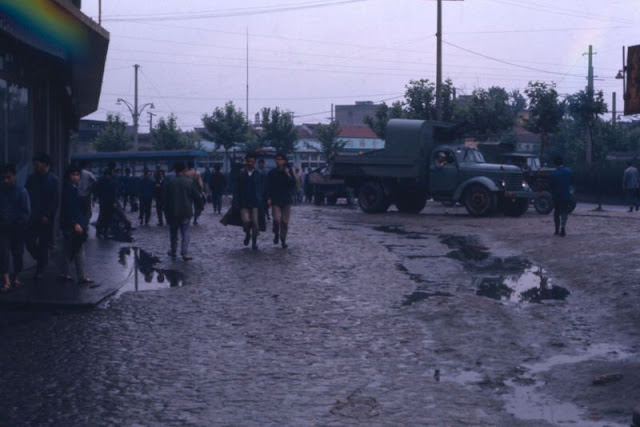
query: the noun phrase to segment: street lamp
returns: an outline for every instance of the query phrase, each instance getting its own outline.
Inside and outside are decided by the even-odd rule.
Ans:
[[[153,103],[145,103],[139,110],[137,107],[137,99],[133,106],[127,101],[121,98],[118,98],[116,104],[120,105],[124,104],[129,110],[131,114],[133,119],[134,133],[134,150],[138,152],[138,133],[139,119],[140,115],[144,112],[145,108],[149,107],[150,109],[154,109],[155,107]]]

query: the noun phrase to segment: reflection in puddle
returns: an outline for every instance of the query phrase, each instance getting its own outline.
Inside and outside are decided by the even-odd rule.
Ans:
[[[569,295],[569,291],[565,288],[558,286],[551,286],[549,277],[545,274],[545,270],[538,266],[530,266],[521,273],[512,275],[505,275],[489,277],[479,277],[475,279],[476,291],[476,295],[483,296],[494,299],[499,300],[515,302],[540,302],[544,300],[564,300]]]
[[[159,258],[139,248],[133,247],[122,247],[119,251],[119,261],[123,266],[131,268],[131,278],[124,287],[120,290],[119,294],[129,291],[154,290],[184,286],[184,274],[178,270],[157,268],[154,266],[160,262]],[[137,269],[135,255],[136,251],[138,254]]]

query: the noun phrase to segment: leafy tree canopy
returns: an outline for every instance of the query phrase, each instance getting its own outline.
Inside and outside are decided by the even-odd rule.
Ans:
[[[266,107],[261,110],[262,116],[262,138],[266,143],[276,149],[276,151],[288,154],[295,151],[298,136],[293,119],[293,113],[287,112],[283,112],[277,107],[271,109]]]
[[[204,115],[202,121],[206,132],[205,136],[216,144],[216,147],[223,147],[227,152],[237,144],[245,143],[249,137],[248,133],[249,127],[247,120],[242,112],[237,110],[233,102],[227,102],[223,108],[217,107],[211,115]]]
[[[319,123],[315,127],[314,131],[316,138],[321,142],[321,149],[327,161],[329,161],[343,149],[347,142],[338,138],[341,129],[339,124],[337,121],[333,121],[327,125]]]
[[[105,126],[101,129],[93,143],[94,146],[97,151],[103,152],[126,151],[131,148],[129,137],[126,133],[127,124],[123,121],[119,115],[108,114]]]
[[[177,125],[177,119],[174,114],[170,114],[168,118],[160,118],[157,125],[151,132],[151,138],[153,146],[155,150],[167,150],[190,149],[196,148],[197,137],[194,134],[190,135],[186,134],[179,129]]]

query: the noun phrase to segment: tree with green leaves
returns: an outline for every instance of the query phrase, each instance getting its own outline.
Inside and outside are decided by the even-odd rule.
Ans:
[[[217,148],[223,147],[226,153],[237,144],[241,144],[247,142],[249,135],[249,124],[243,112],[237,110],[233,102],[227,102],[223,108],[216,107],[211,115],[204,115],[202,120],[205,130],[205,137],[215,143]]]
[[[529,101],[529,116],[525,124],[526,129],[532,132],[540,134],[541,140],[541,151],[540,156],[544,161],[544,153],[549,143],[549,138],[550,134],[557,131],[564,115],[564,107],[563,103],[559,101],[555,83],[548,84],[544,82],[537,81],[529,83],[525,91]]]
[[[269,145],[278,151],[286,155],[294,152],[298,138],[297,132],[293,120],[293,113],[281,111],[278,107],[271,109],[266,107],[261,110],[262,120],[261,119],[262,130],[262,139]]]
[[[598,120],[598,116],[606,112],[607,110],[602,91],[594,92],[588,89],[569,96],[566,100],[569,113],[573,119],[583,125],[586,133],[585,154],[585,160],[588,166],[592,163],[593,151],[593,130],[594,126]]]
[[[460,132],[466,136],[472,136],[477,139],[483,141],[491,137],[498,137],[513,128],[517,112],[512,106],[511,97],[507,91],[503,88],[497,87],[492,87],[487,90],[479,88],[474,90],[471,96],[464,102],[459,102],[457,109],[457,119],[460,126]]]
[[[130,139],[126,132],[127,124],[123,121],[119,115],[108,114],[106,124],[99,132],[93,143],[94,146],[97,151],[102,152],[127,151],[131,148]]]
[[[170,114],[168,118],[160,118],[155,128],[151,130],[151,136],[152,144],[155,150],[168,150],[191,149],[196,148],[196,141],[183,133],[179,128],[177,124],[177,119],[174,114]]]
[[[341,130],[339,123],[337,121],[333,121],[326,125],[319,123],[316,126],[314,130],[314,134],[321,144],[321,150],[324,155],[326,160],[329,161],[341,151],[346,146],[346,141],[339,139],[339,135]]]

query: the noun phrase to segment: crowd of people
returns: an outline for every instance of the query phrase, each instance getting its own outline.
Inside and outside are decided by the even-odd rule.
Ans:
[[[36,262],[34,279],[40,280],[49,263],[49,254],[55,243],[54,234],[58,229],[62,237],[58,280],[86,284],[94,282],[85,272],[84,247],[92,215],[93,206],[97,202],[99,209],[95,223],[97,237],[107,239],[130,234],[134,227],[126,214],[127,205],[131,212],[137,212],[140,226],[148,226],[152,220],[152,208],[154,203],[158,226],[169,225],[169,256],[175,258],[178,254],[178,236],[180,240],[179,254],[185,262],[192,259],[189,253],[190,225],[196,224],[208,201],[212,203],[214,213],[222,215],[222,199],[228,188],[232,188],[232,204],[225,216],[238,215],[237,224],[243,227],[245,246],[252,242],[252,249],[257,250],[258,233],[266,230],[265,220],[272,220],[273,242],[286,248],[291,209],[291,205],[300,200],[301,179],[288,164],[285,154],[276,155],[276,167],[268,172],[263,163],[256,169],[257,157],[251,153],[246,156],[244,166],[230,184],[218,165],[202,174],[195,169],[193,162],[176,161],[168,173],[158,166],[155,171],[145,169],[142,177],[135,177],[131,170],[126,169],[121,173],[113,162],[97,177],[89,170],[87,164],[69,164],[61,181],[51,170],[51,159],[46,153],[33,157],[34,172],[27,178],[24,188],[17,184],[15,165],[7,164],[2,167],[2,186],[0,190],[0,268],[2,272],[1,292],[21,286],[20,275],[23,269],[23,257],[25,248]],[[75,279],[71,273],[71,264],[75,265]],[[55,227],[55,218],[59,218],[59,228]]]

